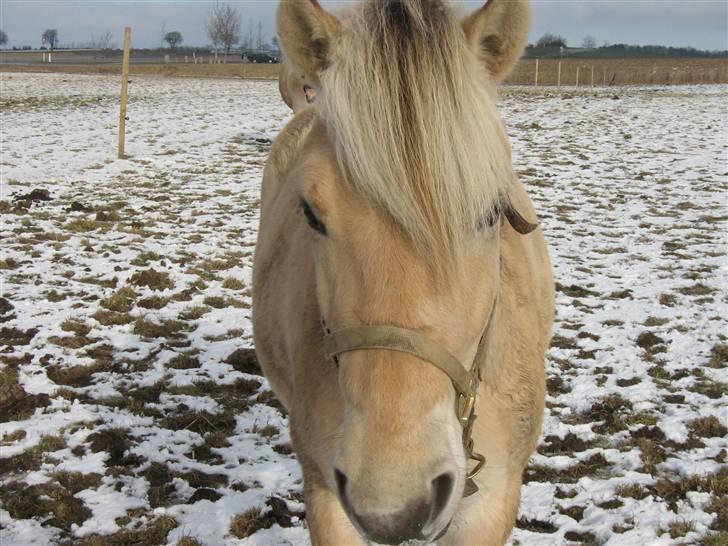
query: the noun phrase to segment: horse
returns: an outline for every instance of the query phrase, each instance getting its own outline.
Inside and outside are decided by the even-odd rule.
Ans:
[[[441,0],[376,0],[356,5],[337,15],[324,10],[316,0],[285,0],[278,6],[277,29],[284,57],[281,93],[295,113],[274,141],[263,172],[259,230],[253,269],[253,324],[255,348],[265,376],[288,414],[292,445],[302,469],[307,524],[312,544],[396,544],[411,540],[435,541],[439,544],[502,544],[510,535],[518,510],[523,471],[540,435],[545,395],[544,358],[550,341],[554,310],[554,283],[546,243],[528,195],[514,173],[505,126],[496,109],[497,87],[518,61],[526,42],[530,13],[527,0],[492,0],[463,18]]]

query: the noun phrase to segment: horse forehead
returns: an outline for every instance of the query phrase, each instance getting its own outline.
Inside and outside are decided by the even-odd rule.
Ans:
[[[337,162],[334,148],[332,144],[324,124],[321,120],[317,120],[313,124],[303,146],[302,162],[302,166],[304,173],[314,180],[306,180],[310,183],[314,183],[316,178],[322,176],[333,178],[337,177],[341,175]]]

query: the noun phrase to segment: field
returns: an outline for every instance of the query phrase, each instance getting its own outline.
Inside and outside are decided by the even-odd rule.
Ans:
[[[559,59],[539,59],[538,84],[542,86],[555,86],[560,81],[562,86],[577,86],[577,69],[579,70],[578,85],[583,87],[600,86],[702,84],[728,83],[728,58],[683,58],[585,59],[566,58],[562,62],[560,80],[558,72]],[[172,55],[166,65],[163,61],[163,56],[156,52],[132,53],[130,70],[132,74],[196,77],[219,77],[277,79],[280,66],[275,64],[241,64],[237,56],[231,56],[228,64],[209,64],[209,55],[202,64],[193,64],[189,54],[187,64],[183,55]],[[120,74],[120,52],[98,53],[68,52],[62,51],[54,53],[56,61],[52,64],[42,63],[42,52],[7,52],[0,52],[0,70],[20,72],[54,72],[71,73]],[[535,85],[536,59],[522,59],[506,83],[512,85]]]
[[[250,321],[251,267],[257,226],[259,182],[270,143],[290,115],[271,81],[134,77],[131,85],[126,160],[116,160],[117,76],[3,73],[0,100],[1,156],[0,441],[0,541],[4,544],[68,544],[271,545],[307,543],[300,471],[290,448],[286,419],[253,358]],[[558,285],[555,333],[547,364],[549,394],[542,442],[525,475],[521,513],[510,544],[726,544],[728,537],[728,477],[726,458],[728,358],[725,241],[728,113],[726,85],[675,88],[563,89],[505,88],[500,106],[512,137],[516,169],[535,200],[550,247]]]

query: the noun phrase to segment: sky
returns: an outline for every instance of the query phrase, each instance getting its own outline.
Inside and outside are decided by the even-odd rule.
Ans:
[[[587,34],[595,37],[599,46],[605,42],[644,45],[652,44],[713,50],[728,50],[728,0],[532,0],[533,16],[530,41],[534,42],[546,32],[562,35],[570,46],[579,46]],[[57,28],[61,46],[89,42],[107,31],[111,31],[114,43],[120,45],[124,26],[132,27],[132,47],[149,48],[160,47],[163,31],[180,31],[186,46],[203,46],[209,43],[205,33],[205,19],[212,5],[211,0],[0,0],[0,28],[8,34],[8,47],[28,45],[35,48],[41,45],[41,33],[48,28]],[[257,29],[258,21],[262,23],[264,39],[269,42],[274,34],[274,16],[277,2],[273,0],[227,0],[241,13],[243,33],[247,32],[249,25]],[[460,0],[453,2],[472,12],[482,3],[472,0]],[[322,5],[329,9],[345,6],[348,0],[322,0]]]

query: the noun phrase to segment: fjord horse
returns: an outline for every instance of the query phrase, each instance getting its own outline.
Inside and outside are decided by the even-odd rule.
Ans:
[[[520,57],[527,37],[529,10],[526,0],[492,0],[462,20],[442,0],[377,0],[352,7],[338,18],[322,9],[316,0],[286,0],[278,10],[278,32],[285,59],[280,93],[296,113],[274,142],[266,165],[262,187],[260,227],[254,262],[253,317],[256,350],[265,375],[288,412],[293,446],[303,471],[306,517],[313,544],[364,544],[366,540],[394,544],[409,540],[435,540],[440,544],[502,544],[512,531],[519,504],[522,473],[540,434],[545,393],[544,357],[552,331],[554,288],[546,244],[529,198],[514,174],[504,126],[495,108],[496,88]]]

